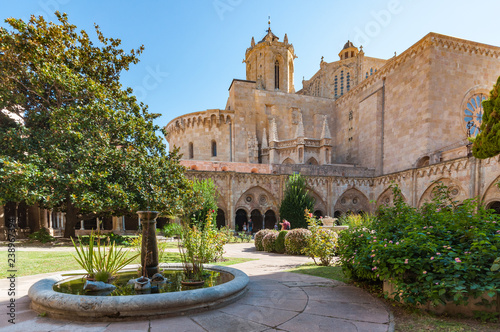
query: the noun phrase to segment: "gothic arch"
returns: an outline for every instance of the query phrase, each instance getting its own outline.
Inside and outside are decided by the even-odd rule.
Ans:
[[[281,54],[275,54],[275,55],[273,63],[275,67],[274,84],[275,89],[278,90],[285,90],[286,82],[285,77],[286,77],[285,73],[286,67],[285,62]],[[277,85],[276,82],[276,77],[278,80]]]
[[[428,156],[424,156],[420,158],[419,158],[416,163],[416,168],[419,168],[429,166],[430,161],[430,157]]]
[[[236,209],[244,209],[249,213],[254,210],[258,210],[263,213],[270,209],[277,212],[278,203],[274,195],[265,189],[259,186],[254,186],[243,193],[238,200],[236,204]]]
[[[286,164],[295,164],[295,163],[291,158],[287,158],[281,163],[285,165]]]
[[[376,204],[376,208],[378,209],[381,205],[392,206],[394,205],[394,197],[393,192],[391,187],[389,187],[381,193],[377,199]],[[401,193],[402,196],[404,201],[407,202],[407,200],[405,196]]]
[[[455,201],[461,202],[466,199],[467,199],[467,195],[464,189],[458,184],[450,178],[440,178],[429,185],[420,198],[417,207],[421,207],[426,202],[432,201],[432,192],[435,187],[440,183],[441,183],[449,187],[451,198]]]
[[[335,205],[335,213],[340,212],[338,213],[344,214],[350,212],[352,213],[369,212],[371,211],[369,201],[366,195],[357,189],[353,188],[347,190],[340,196]]]
[[[314,211],[309,211],[312,213],[317,210],[318,210],[322,211],[324,215],[327,215],[328,213],[327,207],[324,201],[319,194],[317,194],[314,190],[309,187],[307,187],[307,191],[308,190],[310,195],[315,198],[315,204],[313,210]]]
[[[308,159],[306,163],[308,165],[319,165],[318,161],[313,157],[312,157]]]
[[[497,184],[500,180],[500,176],[490,183],[482,197],[482,201],[485,206],[487,207],[492,204],[496,201],[500,201],[500,189]]]

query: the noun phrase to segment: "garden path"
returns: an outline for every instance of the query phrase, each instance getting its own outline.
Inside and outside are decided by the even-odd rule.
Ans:
[[[8,324],[6,312],[9,299],[8,295],[9,281],[0,280],[0,331],[135,331],[296,331],[394,331],[394,324],[392,315],[382,302],[358,288],[337,281],[311,276],[282,271],[312,261],[304,256],[290,256],[256,251],[252,243],[226,245],[226,256],[252,258],[257,259],[232,266],[247,273],[250,277],[247,294],[236,302],[215,310],[179,317],[127,322],[105,323],[60,321],[45,317],[38,317],[36,313],[29,308],[29,299],[26,294],[31,284],[50,274],[22,277],[18,278],[16,285],[16,325]]]

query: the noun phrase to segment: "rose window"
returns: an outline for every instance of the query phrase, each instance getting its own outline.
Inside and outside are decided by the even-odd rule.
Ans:
[[[464,111],[464,120],[466,125],[467,131],[467,135],[470,137],[475,137],[479,133],[480,127],[482,121],[483,113],[482,101],[486,99],[486,96],[483,94],[477,94],[472,96],[468,102]]]

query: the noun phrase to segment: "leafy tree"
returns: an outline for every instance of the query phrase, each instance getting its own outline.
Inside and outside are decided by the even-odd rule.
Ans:
[[[490,158],[499,154],[500,152],[500,76],[490,93],[490,98],[484,101],[483,102],[484,116],[483,114],[482,123],[480,129],[481,130],[474,140],[472,152],[475,157],[482,159]]]
[[[109,214],[122,215],[145,209],[158,210],[167,215],[184,214],[184,207],[193,195],[191,182],[186,179],[176,151],[169,155],[162,140],[155,132],[158,128],[152,121],[160,115],[149,113],[146,105],[138,104],[130,88],[123,89],[120,80],[120,73],[136,62],[144,47],[127,53],[119,48],[120,39],[105,38],[96,24],[95,28],[100,45],[94,45],[85,31],[76,32],[76,27],[68,22],[67,15],[56,12],[59,23],[46,22],[42,17],[33,17],[27,22],[12,18],[6,20],[12,29],[0,28],[0,108],[4,110],[0,120],[6,120],[5,114],[15,115],[23,121],[0,121],[0,203],[25,200],[30,203],[37,202],[41,207],[66,212],[65,237],[74,236],[75,224],[80,220]]]
[[[298,174],[294,174],[290,176],[286,185],[284,197],[281,203],[280,210],[280,217],[289,221],[291,225],[291,228],[307,228],[307,223],[305,215],[305,210],[313,211],[315,199],[311,196],[306,188],[305,178]]]
[[[194,200],[198,203],[193,205],[193,209],[189,213],[189,219],[193,222],[200,226],[204,225],[207,219],[207,217],[209,214],[211,219],[216,217],[218,208],[217,203],[218,197],[217,188],[214,183],[212,179],[199,180],[195,179],[193,181]],[[217,225],[213,224],[211,225],[214,227]]]

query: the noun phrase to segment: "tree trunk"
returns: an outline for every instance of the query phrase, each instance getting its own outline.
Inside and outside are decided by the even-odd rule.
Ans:
[[[78,211],[74,206],[72,202],[70,197],[68,196],[66,199],[66,222],[64,232],[64,238],[76,237],[75,234],[75,226],[78,221],[77,213]]]

